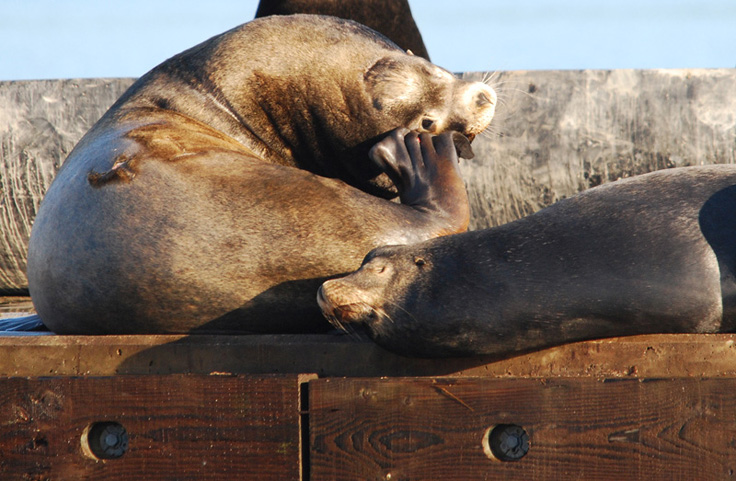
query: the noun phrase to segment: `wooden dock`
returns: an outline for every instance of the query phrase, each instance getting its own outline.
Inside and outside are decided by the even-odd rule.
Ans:
[[[371,342],[332,335],[292,336],[4,336],[0,336],[0,480],[61,480],[357,480],[396,481],[439,480],[577,480],[706,481],[736,479],[736,335],[659,335],[580,342],[502,360],[486,358],[431,360],[405,358],[387,352]],[[475,159],[460,164],[472,205],[472,228],[482,228],[513,220],[591,186],[654,170],[676,166],[736,162],[736,69],[499,72],[495,79],[505,87],[491,134],[474,141]],[[0,83],[0,317],[29,310],[25,272],[28,236],[41,198],[69,150],[134,79],[73,79]],[[484,73],[468,73],[465,77],[482,80]]]
[[[140,478],[148,480],[435,480],[503,479],[508,480],[729,480],[736,468],[736,335],[652,335],[574,343],[505,360],[473,359],[425,360],[396,356],[371,343],[334,335],[294,336],[0,336],[0,479],[109,480]]]

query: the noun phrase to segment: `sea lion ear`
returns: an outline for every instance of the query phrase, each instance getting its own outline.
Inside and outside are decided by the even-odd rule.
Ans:
[[[390,110],[393,106],[405,104],[410,101],[418,93],[418,75],[413,69],[409,68],[406,62],[392,57],[383,57],[373,64],[364,74],[366,90],[371,97],[373,105],[377,110]]]

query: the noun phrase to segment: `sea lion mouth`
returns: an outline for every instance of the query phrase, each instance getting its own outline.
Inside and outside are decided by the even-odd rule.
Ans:
[[[361,324],[376,317],[376,313],[374,308],[362,299],[353,295],[346,297],[346,294],[356,294],[349,289],[346,289],[345,285],[332,283],[328,281],[318,289],[317,296],[317,302],[325,318],[336,328],[342,330],[346,330],[346,325],[353,324]]]

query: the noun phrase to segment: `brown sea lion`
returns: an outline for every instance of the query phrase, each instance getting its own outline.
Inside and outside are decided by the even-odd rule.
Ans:
[[[400,47],[426,59],[430,59],[419,30],[413,18],[409,4],[407,0],[260,0],[256,14],[256,18],[272,15],[287,15],[300,13],[329,15],[356,21],[386,36]]]
[[[578,340],[649,333],[710,333],[734,330],[736,318],[736,165],[721,165],[664,170],[599,186],[562,201],[527,217],[495,228],[464,233],[408,246],[381,247],[368,254],[360,270],[346,277],[325,282],[317,296],[325,315],[337,326],[363,325],[376,342],[397,353],[428,357],[480,355],[502,356]]]
[[[82,139],[65,162],[48,191],[35,221],[29,246],[28,275],[33,303],[47,327],[60,333],[290,332],[316,331],[327,327],[313,296],[324,279],[356,269],[366,252],[379,245],[413,242],[465,230],[468,222],[468,204],[453,142],[479,134],[491,121],[496,99],[494,91],[482,83],[465,82],[422,58],[408,55],[383,36],[355,22],[330,17],[299,15],[260,18],[213,38],[166,61],[138,80]],[[387,201],[398,194],[401,202]]]

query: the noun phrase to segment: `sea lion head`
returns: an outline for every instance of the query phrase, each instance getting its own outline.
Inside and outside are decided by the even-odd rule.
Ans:
[[[300,167],[318,174],[339,178],[365,191],[387,197],[396,195],[394,184],[369,160],[368,151],[383,136],[397,127],[438,134],[451,129],[471,139],[489,126],[495,110],[496,93],[484,83],[464,81],[424,59],[403,51],[383,35],[355,22],[333,17],[306,15],[290,15],[257,19],[184,53],[203,87],[214,88],[218,107],[229,111],[233,125],[228,133],[245,143],[257,154],[273,162]]]
[[[448,131],[459,132],[470,140],[487,128],[493,118],[497,97],[492,88],[480,82],[470,82],[459,79],[450,72],[423,59],[409,54],[394,54],[382,57],[369,68],[364,77],[364,87],[369,95],[374,114],[381,126],[395,123],[414,131],[438,134]],[[395,192],[384,174],[369,180],[371,184],[386,192]],[[472,159],[472,149],[459,150],[459,156]]]
[[[338,329],[348,331],[354,330],[358,326],[362,326],[369,331],[380,331],[383,325],[395,322],[389,308],[398,298],[403,297],[408,278],[407,269],[411,272],[422,267],[424,260],[419,258],[413,268],[407,261],[406,256],[401,255],[402,246],[384,246],[373,250],[368,254],[359,269],[346,277],[328,280],[322,284],[317,294],[318,303],[325,317]]]
[[[317,295],[318,303],[324,315],[336,328],[350,332],[364,332],[385,348],[407,355],[426,357],[440,357],[464,355],[471,351],[482,331],[474,321],[483,317],[474,307],[473,293],[461,286],[473,285],[464,282],[465,260],[454,255],[445,243],[437,239],[410,246],[386,246],[375,249],[367,255],[360,269],[345,277],[329,280],[322,284]],[[480,304],[477,309],[485,309]]]

